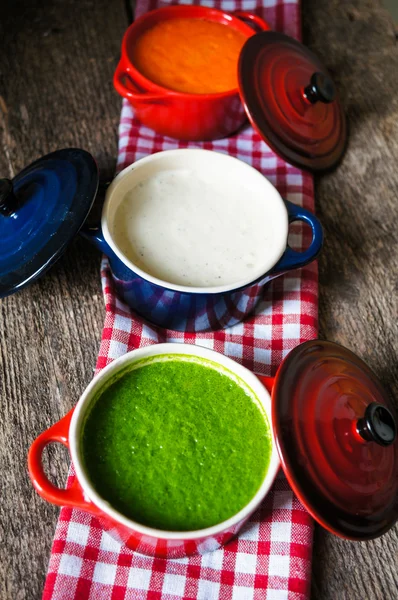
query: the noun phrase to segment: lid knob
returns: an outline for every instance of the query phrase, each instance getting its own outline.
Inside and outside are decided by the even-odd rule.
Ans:
[[[304,90],[305,97],[312,105],[319,101],[327,104],[333,102],[336,96],[336,90],[333,82],[330,77],[320,72],[315,72],[311,77],[310,83]]]
[[[358,420],[356,427],[361,437],[367,441],[372,441],[382,446],[389,446],[395,441],[397,433],[397,427],[393,416],[389,409],[384,405],[373,402],[367,406],[364,417]]]
[[[13,186],[12,181],[6,178],[2,178],[4,179],[0,179],[0,214],[7,216],[9,216],[13,214],[16,208],[18,201],[13,191]]]

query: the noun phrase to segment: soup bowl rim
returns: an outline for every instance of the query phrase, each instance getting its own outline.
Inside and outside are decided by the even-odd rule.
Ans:
[[[154,82],[143,74],[134,63],[129,54],[127,44],[130,37],[139,37],[143,32],[139,30],[146,22],[150,22],[156,14],[171,14],[175,13],[175,17],[170,18],[179,18],[178,14],[187,10],[197,14],[199,11],[208,16],[210,21],[220,23],[220,20],[210,18],[213,15],[224,18],[229,24],[223,23],[226,27],[232,27],[236,30],[240,30],[244,29],[247,34],[247,39],[256,34],[256,31],[232,12],[230,13],[221,9],[206,6],[178,4],[159,7],[145,13],[139,17],[128,27],[123,36],[122,43],[122,59],[127,66],[129,71],[137,78],[140,85],[145,86],[146,91],[155,92],[163,92],[165,96],[176,97],[187,99],[193,98],[198,101],[236,96],[240,94],[238,86],[219,92],[198,93],[192,92],[186,92],[175,90]],[[204,18],[192,16],[191,18]]]
[[[180,148],[157,152],[143,157],[129,165],[119,172],[107,189],[105,200],[102,211],[101,224],[102,233],[107,244],[122,263],[129,269],[143,279],[160,288],[187,294],[194,294],[213,295],[234,292],[260,281],[276,266],[286,250],[288,244],[289,224],[289,216],[287,207],[282,197],[276,188],[262,173],[246,162],[223,152],[198,148]],[[253,276],[232,283],[216,286],[186,286],[166,281],[150,274],[139,267],[126,256],[116,242],[110,230],[111,213],[113,203],[118,201],[118,188],[123,179],[131,173],[151,162],[160,161],[165,158],[179,157],[183,155],[189,156],[195,166],[195,156],[201,156],[220,161],[227,165],[236,165],[247,173],[247,177],[258,180],[272,199],[273,206],[277,206],[280,229],[277,239],[272,246],[277,249],[271,261]],[[222,172],[218,177],[222,178]]]
[[[110,518],[128,528],[141,534],[166,540],[195,540],[220,534],[244,522],[258,507],[269,491],[280,468],[280,463],[277,448],[272,429],[271,406],[271,398],[269,393],[253,373],[235,361],[211,349],[193,344],[169,343],[161,343],[133,350],[118,358],[106,367],[93,379],[80,398],[74,410],[70,424],[68,437],[71,456],[77,479],[84,493],[94,505]],[[230,518],[210,527],[189,531],[175,531],[163,530],[144,525],[127,517],[112,507],[110,503],[101,497],[91,483],[83,465],[81,435],[85,416],[93,400],[98,397],[98,393],[107,381],[122,371],[128,366],[142,359],[159,356],[174,355],[187,355],[215,363],[231,372],[243,381],[255,395],[264,411],[268,422],[271,444],[271,455],[269,463],[260,487],[252,498],[243,508]]]

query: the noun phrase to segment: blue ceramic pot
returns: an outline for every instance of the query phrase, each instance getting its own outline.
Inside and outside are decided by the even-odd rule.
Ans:
[[[194,332],[215,330],[229,327],[243,320],[255,307],[262,297],[264,286],[270,281],[285,272],[305,266],[316,258],[321,249],[323,238],[322,228],[316,217],[308,211],[288,201],[283,201],[273,186],[257,171],[248,165],[229,156],[203,150],[174,150],[155,154],[138,161],[120,173],[108,188],[102,216],[101,227],[84,229],[81,234],[96,245],[109,259],[113,281],[118,295],[134,310],[153,324],[169,329]],[[163,169],[162,162],[167,161],[167,169],[176,159],[193,161],[197,166],[199,161],[211,159],[213,169],[215,161],[220,161],[220,171],[226,166],[236,171],[242,170],[240,176],[261,179],[266,187],[277,199],[286,215],[286,224],[281,255],[260,277],[239,286],[226,286],[222,289],[212,287],[206,288],[192,288],[161,281],[143,271],[128,260],[118,247],[111,230],[110,222],[114,213],[114,207],[129,188],[129,179],[134,178],[135,186],[142,170],[143,177],[148,177],[148,162],[152,168],[158,164]],[[287,245],[288,225],[294,221],[303,221],[312,228],[312,240],[308,249],[302,252],[296,252]]]

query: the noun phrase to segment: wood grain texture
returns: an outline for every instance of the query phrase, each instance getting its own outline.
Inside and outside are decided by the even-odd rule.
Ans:
[[[339,86],[350,124],[350,141],[344,161],[336,171],[316,178],[317,211],[326,231],[325,249],[320,260],[320,336],[343,344],[360,354],[381,377],[393,396],[398,397],[397,347],[398,187],[398,52],[392,22],[378,0],[303,0],[305,42],[327,63]],[[41,595],[58,509],[42,501],[32,490],[26,471],[26,455],[31,440],[71,408],[91,378],[99,344],[104,314],[99,275],[99,254],[78,238],[58,263],[39,282],[0,303],[0,391],[1,413],[0,442],[0,600],[37,600]],[[84,147],[96,157],[103,178],[110,179],[115,167],[120,100],[112,86],[112,75],[118,58],[121,38],[128,21],[124,0],[35,0],[30,2],[3,0],[0,4],[0,38],[4,47],[0,53],[0,175],[11,177],[35,158],[63,146]],[[398,527],[378,540],[367,543],[347,543],[317,528],[314,549],[312,598],[316,600],[386,600],[398,598]],[[52,449],[49,469],[55,481],[62,481],[67,469],[66,453]]]
[[[398,372],[397,368],[398,330],[397,294],[398,288],[398,168],[398,46],[391,18],[378,1],[304,0],[303,6],[305,43],[322,58],[337,82],[348,119],[350,134],[347,151],[341,166],[333,173],[316,177],[316,209],[325,231],[325,246],[319,262],[320,280],[320,337],[341,343],[360,355],[382,379],[398,406]],[[356,543],[340,540],[317,527],[314,548],[312,599],[317,600],[386,600],[398,598],[398,525],[383,537],[367,543]]]
[[[29,445],[40,432],[62,416],[73,406],[92,377],[102,331],[104,308],[99,276],[100,254],[83,241],[77,238],[61,260],[37,283],[0,302],[1,419],[0,436],[0,470],[1,492],[0,515],[0,600],[36,600],[40,598],[47,568],[51,545],[59,510],[41,500],[33,490],[27,474],[26,458]],[[0,38],[5,46],[0,53],[0,175],[11,177],[30,162],[55,149],[73,146],[87,149],[97,159],[102,178],[112,178],[117,154],[117,131],[121,102],[112,85],[112,77],[119,55],[121,38],[128,23],[123,0],[37,0],[30,2],[0,1]],[[51,448],[51,475],[59,481],[64,480],[68,463],[66,451]]]

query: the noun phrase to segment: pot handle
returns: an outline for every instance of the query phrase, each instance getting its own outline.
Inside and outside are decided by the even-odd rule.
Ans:
[[[289,224],[295,221],[302,221],[310,225],[312,232],[312,239],[309,247],[304,252],[298,252],[292,249],[288,246],[281,258],[273,268],[271,272],[282,272],[302,267],[313,261],[317,256],[322,248],[323,240],[323,232],[321,224],[314,214],[303,208],[288,201],[284,200],[288,211]]]
[[[264,375],[256,374],[256,376],[260,381],[265,388],[266,388],[271,396],[272,392],[274,385],[275,381],[275,377],[266,376]]]
[[[104,238],[101,226],[91,226],[84,224],[79,232],[81,236],[92,244],[101,252],[110,259],[115,259],[119,261],[121,260],[115,253],[111,247]]]
[[[231,12],[232,16],[236,17],[244,21],[249,21],[251,25],[255,26],[261,31],[266,31],[271,30],[270,25],[264,20],[260,17],[254,14],[245,11],[239,10]]]
[[[83,490],[76,477],[70,487],[66,489],[58,488],[49,481],[44,472],[42,464],[42,454],[44,449],[49,443],[56,442],[61,443],[69,449],[68,436],[70,423],[74,409],[72,409],[68,414],[40,435],[31,445],[28,456],[28,468],[30,477],[34,487],[38,494],[47,501],[56,505],[82,509],[95,514],[99,512],[96,506],[85,497]]]
[[[79,233],[83,238],[87,240],[92,244],[104,254],[108,256],[113,252],[112,250],[104,238],[101,226],[91,226],[84,224],[80,230]]]
[[[165,103],[166,99],[165,95],[161,94],[153,94],[141,89],[133,80],[131,74],[131,69],[128,65],[124,66],[121,60],[118,64],[113,79],[113,83],[116,90],[120,95],[133,103],[139,101],[140,103],[144,102],[153,103]],[[124,83],[127,79],[128,84]]]

